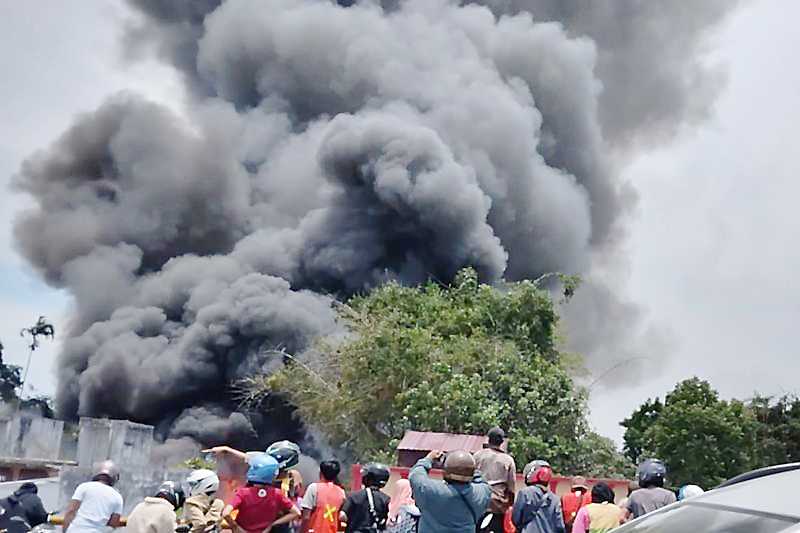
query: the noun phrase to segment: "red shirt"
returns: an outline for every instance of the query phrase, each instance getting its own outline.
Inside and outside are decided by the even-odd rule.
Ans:
[[[261,532],[271,525],[278,518],[289,512],[294,504],[277,488],[269,486],[248,486],[237,489],[230,503],[233,508],[237,510],[236,523],[242,528],[248,531],[256,531]]]

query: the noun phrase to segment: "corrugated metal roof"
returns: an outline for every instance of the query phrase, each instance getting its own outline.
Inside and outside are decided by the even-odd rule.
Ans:
[[[473,453],[483,449],[488,440],[486,436],[482,436],[429,432],[407,431],[397,448],[400,451],[410,450],[417,451],[423,451],[440,450],[446,452],[458,450],[465,450]]]

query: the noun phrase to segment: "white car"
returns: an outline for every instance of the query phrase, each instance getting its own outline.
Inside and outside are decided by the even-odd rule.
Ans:
[[[634,520],[613,531],[617,533],[800,533],[800,462],[753,471],[732,479],[713,490],[668,506]]]

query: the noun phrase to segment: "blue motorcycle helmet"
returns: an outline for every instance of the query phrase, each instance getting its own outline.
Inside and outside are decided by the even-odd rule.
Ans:
[[[272,484],[279,470],[279,465],[277,460],[266,452],[252,455],[248,460],[249,468],[246,476],[248,483],[263,485],[268,485]]]

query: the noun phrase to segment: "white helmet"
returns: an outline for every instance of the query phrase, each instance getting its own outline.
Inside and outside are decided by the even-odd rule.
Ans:
[[[697,485],[687,485],[680,488],[678,500],[682,500],[693,497],[698,496],[704,493],[703,489]]]
[[[186,480],[186,484],[188,488],[188,492],[189,496],[194,496],[200,494],[211,495],[217,492],[219,487],[219,479],[216,473],[207,469],[198,469],[191,473]]]

